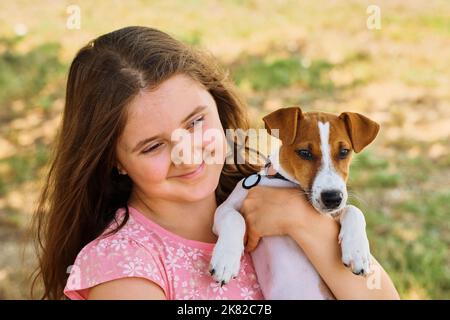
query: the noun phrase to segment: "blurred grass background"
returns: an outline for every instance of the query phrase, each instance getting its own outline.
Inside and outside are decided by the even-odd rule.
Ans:
[[[144,25],[159,28],[188,43],[211,51],[228,69],[250,107],[249,112],[254,127],[262,127],[262,116],[282,106],[299,105],[306,111],[317,110],[339,113],[345,111],[362,112],[380,123],[382,129],[376,141],[368,150],[357,156],[353,164],[350,181],[353,201],[365,211],[372,252],[387,270],[404,299],[450,299],[450,154],[449,150],[450,118],[450,2],[445,0],[325,1],[181,1],[30,1],[0,2],[0,299],[28,299],[29,282],[27,278],[34,262],[33,249],[24,237],[45,172],[50,148],[61,117],[68,66],[77,50],[89,40],[99,35],[127,25]],[[367,8],[372,3],[381,8],[381,30],[370,30],[366,28]],[[67,6],[77,4],[81,10],[81,29],[66,29]]]

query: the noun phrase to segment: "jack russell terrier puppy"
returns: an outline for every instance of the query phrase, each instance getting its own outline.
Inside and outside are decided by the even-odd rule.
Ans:
[[[215,213],[213,231],[218,237],[210,264],[210,272],[216,281],[226,284],[239,273],[240,263],[244,248],[245,221],[239,211],[249,189],[256,184],[278,187],[299,187],[307,195],[310,202],[319,213],[333,215],[340,223],[339,242],[341,246],[342,262],[356,274],[367,275],[370,268],[371,256],[365,228],[366,225],[364,215],[357,207],[347,204],[348,195],[346,185],[353,151],[358,153],[374,140],[379,130],[379,125],[361,114],[346,112],[338,116],[327,113],[303,113],[299,107],[290,107],[276,110],[263,118],[267,132],[273,135],[273,130],[277,128],[282,145],[271,154],[265,168],[258,173],[241,180],[227,199],[217,209]],[[332,294],[302,250],[293,239],[287,236],[262,237],[257,247],[251,254],[260,287],[266,299],[334,299]]]

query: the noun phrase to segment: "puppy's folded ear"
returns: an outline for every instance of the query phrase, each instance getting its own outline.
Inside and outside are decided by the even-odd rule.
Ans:
[[[295,139],[297,131],[297,127],[302,116],[302,110],[298,107],[288,107],[279,109],[265,116],[263,120],[265,124],[265,128],[269,134],[278,138],[283,142],[281,143],[289,145],[293,143]],[[277,133],[277,129],[278,131],[278,136]]]
[[[361,151],[375,139],[378,133],[380,128],[379,124],[360,114],[356,113],[348,112],[343,112],[339,117],[345,124],[347,131],[352,142],[354,151],[357,153]]]

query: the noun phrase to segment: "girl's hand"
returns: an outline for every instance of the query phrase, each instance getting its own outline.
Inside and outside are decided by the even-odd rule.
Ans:
[[[290,232],[301,226],[302,222],[304,222],[308,214],[317,214],[313,208],[309,203],[300,189],[296,188],[256,186],[249,190],[247,197],[244,201],[240,211],[246,222],[246,236],[244,241],[246,244],[246,251],[253,251],[256,247],[260,238],[264,236],[281,235],[290,235]]]

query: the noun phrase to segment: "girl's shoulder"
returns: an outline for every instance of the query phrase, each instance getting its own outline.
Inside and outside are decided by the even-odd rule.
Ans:
[[[138,218],[130,208],[128,213],[128,218],[122,227],[119,227],[125,218],[125,209],[121,208],[117,210],[115,218],[101,235],[83,247],[77,256],[77,260],[87,260],[85,258],[93,255],[100,260],[103,258],[113,256],[127,256],[136,251],[145,251],[150,255],[157,257],[164,254],[164,252],[167,240],[155,229],[145,225],[144,221]]]
[[[167,280],[165,276],[163,261],[165,246],[165,241],[157,231],[149,229],[131,214],[123,227],[113,232],[109,232],[117,229],[125,216],[125,209],[119,209],[116,214],[116,218],[103,233],[103,234],[83,247],[77,256],[73,265],[68,268],[69,277],[64,292],[66,296],[72,299],[86,299],[90,288],[101,283],[126,277],[140,277],[148,279],[159,285],[167,295],[166,286]]]

